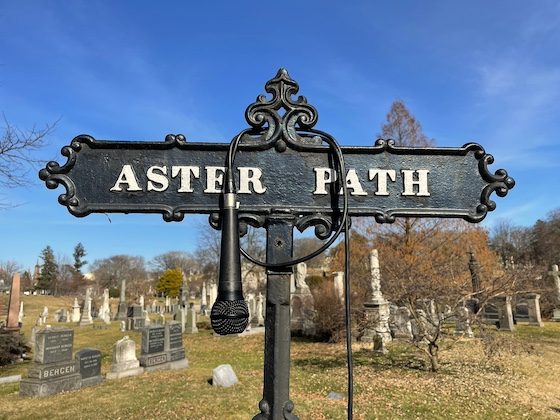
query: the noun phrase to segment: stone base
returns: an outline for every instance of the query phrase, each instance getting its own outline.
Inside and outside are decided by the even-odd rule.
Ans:
[[[185,357],[185,359],[177,360],[178,361],[169,362],[169,369],[173,370],[177,369],[181,369],[188,368],[188,361]]]
[[[554,309],[553,313],[553,317],[552,320],[556,322],[560,322],[560,309]]]
[[[91,325],[93,324],[93,320],[92,318],[88,318],[84,319],[83,318],[79,321],[78,325],[80,326],[84,326]]]
[[[168,365],[169,361],[169,356],[167,352],[158,352],[160,353],[147,354],[141,355],[139,359],[140,365],[144,367],[146,371],[150,371],[164,369],[162,370],[169,369]]]
[[[35,396],[40,397],[52,395],[65,391],[77,390],[81,388],[81,378],[80,374],[74,374],[52,379],[48,379],[26,378],[21,380],[20,385],[20,396]]]
[[[128,377],[139,375],[143,373],[145,368],[141,367],[135,367],[137,368],[132,368],[125,370],[116,371],[108,372],[106,376],[106,379],[110,380],[114,379],[118,379]]]
[[[120,302],[118,306],[118,310],[116,316],[115,315],[115,320],[122,320],[126,321],[127,317],[127,313],[128,309],[127,304],[123,302]]]
[[[544,322],[540,321],[529,321],[528,325],[530,326],[543,327],[544,327]]]
[[[103,382],[104,380],[105,379],[101,376],[95,376],[93,377],[82,379],[82,387],[84,387],[93,386]]]

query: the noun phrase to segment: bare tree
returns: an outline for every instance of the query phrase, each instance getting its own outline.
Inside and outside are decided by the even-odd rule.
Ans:
[[[155,256],[149,263],[155,278],[159,278],[166,270],[180,269],[183,273],[187,274],[198,269],[195,264],[195,258],[190,253],[182,251],[171,251]]]
[[[7,286],[11,285],[12,280],[14,273],[21,271],[21,266],[17,262],[12,260],[6,261],[0,261],[0,281],[3,281],[4,285]]]
[[[46,125],[42,128],[33,127],[29,130],[22,130],[10,124],[3,113],[2,115],[3,125],[0,140],[0,181],[4,188],[16,187],[28,184],[30,179],[27,176],[30,170],[34,170],[36,165],[42,161],[33,156],[35,152],[45,146],[46,138],[55,128],[56,122],[51,125]],[[6,203],[0,203],[0,206],[7,207]]]
[[[99,289],[106,288],[119,288],[122,279],[126,279],[126,288],[127,294],[136,295],[145,294],[150,288],[151,284],[146,271],[144,258],[140,256],[120,255],[116,255],[103,259],[94,261],[91,267],[94,276]]]

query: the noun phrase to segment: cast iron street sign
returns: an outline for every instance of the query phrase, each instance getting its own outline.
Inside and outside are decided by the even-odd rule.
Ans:
[[[181,221],[186,213],[210,213],[219,211],[219,200],[222,187],[225,157],[229,144],[189,142],[181,135],[169,135],[161,142],[99,141],[88,135],[75,137],[61,152],[69,160],[62,166],[52,161],[39,173],[49,189],[63,184],[67,190],[58,199],[74,215],[80,217],[96,212],[161,213],[166,221]],[[395,216],[460,217],[472,222],[480,222],[496,205],[489,197],[493,191],[503,197],[515,184],[503,169],[492,174],[487,167],[494,159],[479,144],[470,143],[458,148],[414,148],[394,146],[392,141],[378,140],[374,147],[343,147],[349,192],[349,214],[356,216],[375,216],[379,222],[392,222]],[[317,214],[326,215],[340,208],[342,201],[334,186],[336,176],[329,147],[321,144],[320,137],[327,134],[312,130],[317,120],[317,112],[302,96],[297,100],[290,98],[299,88],[284,70],[266,84],[266,90],[274,95],[271,101],[261,96],[246,110],[246,119],[253,129],[245,135],[235,160],[238,195],[241,212],[265,215],[277,210],[289,211],[302,216]],[[286,114],[277,113],[282,107]]]
[[[341,184],[337,178],[332,149],[324,145],[323,139],[332,139],[329,134],[314,129],[318,117],[315,109],[303,97],[293,98],[299,87],[282,68],[264,87],[273,98],[260,97],[246,109],[246,119],[250,127],[240,133],[242,137],[233,167],[243,231],[247,224],[267,229],[267,263],[276,264],[293,259],[293,227],[303,230],[314,225],[316,236],[327,238],[339,222],[342,205]],[[199,143],[187,141],[183,135],[168,135],[163,142],[97,141],[90,136],[78,136],[61,151],[68,161],[61,166],[56,162],[50,162],[38,174],[51,190],[63,185],[67,191],[59,196],[59,202],[79,218],[94,212],[161,213],[166,221],[181,221],[186,213],[208,213],[213,226],[218,228],[221,195],[228,143]],[[494,160],[479,144],[470,143],[458,148],[412,148],[395,146],[391,140],[378,140],[373,147],[342,147],[347,173],[346,179],[349,195],[348,214],[352,216],[374,216],[378,222],[393,222],[397,216],[462,218],[470,222],[479,222],[496,206],[490,197],[493,192],[502,197],[515,185],[514,181],[503,169],[491,174],[488,167]],[[289,399],[290,335],[290,266],[267,271],[264,380],[263,397],[259,404],[260,413],[254,419],[298,419],[293,413],[294,405]]]

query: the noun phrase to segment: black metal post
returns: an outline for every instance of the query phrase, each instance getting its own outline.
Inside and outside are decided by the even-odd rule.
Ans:
[[[265,323],[264,378],[263,398],[259,404],[260,413],[252,420],[299,420],[293,413],[294,405],[289,398],[290,352],[290,277],[292,273],[292,267],[287,267],[282,269],[268,270],[267,277],[266,316]],[[267,218],[267,263],[278,263],[291,260],[293,252],[293,215],[274,215]]]

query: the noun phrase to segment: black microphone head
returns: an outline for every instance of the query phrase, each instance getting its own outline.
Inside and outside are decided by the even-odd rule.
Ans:
[[[249,313],[247,303],[243,300],[217,300],[213,305],[210,316],[212,328],[216,333],[220,335],[236,334],[244,332],[249,322]]]

